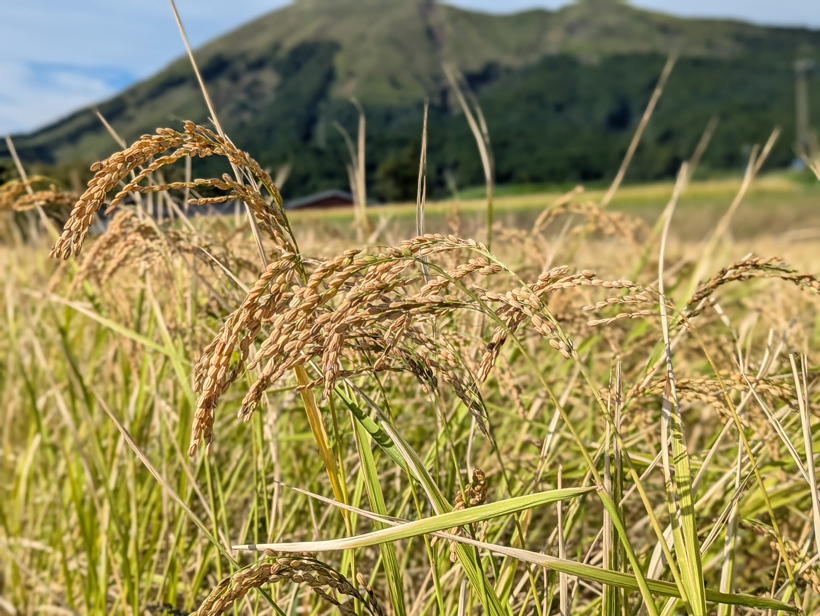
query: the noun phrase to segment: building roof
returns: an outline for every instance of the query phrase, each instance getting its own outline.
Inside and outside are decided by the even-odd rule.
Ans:
[[[325,201],[333,199],[350,202],[350,204],[354,204],[354,199],[351,193],[338,189],[331,189],[323,191],[297,199],[287,201],[283,204],[285,209],[296,209],[310,206]]]

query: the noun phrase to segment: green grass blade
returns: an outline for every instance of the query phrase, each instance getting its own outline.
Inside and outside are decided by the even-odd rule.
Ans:
[[[401,468],[407,470],[405,463],[399,451],[390,438],[381,427],[366,414],[354,401],[350,399],[342,392],[340,388],[336,388],[335,392],[348,408],[354,416],[359,424],[365,429],[384,452]],[[408,471],[412,474],[412,470]]]
[[[549,503],[573,498],[592,492],[596,488],[569,488],[516,497],[497,502],[444,513],[428,518],[350,538],[311,542],[252,544],[232,546],[234,550],[266,550],[297,552],[300,551],[317,552],[361,548],[435,532],[478,522],[528,509]]]
[[[148,348],[165,353],[167,348],[141,335],[133,330],[88,309],[80,304],[53,295],[49,297],[53,301],[61,303],[76,311],[81,313],[113,331],[122,335]]]
[[[408,472],[420,482],[430,502],[437,514],[444,514],[451,511],[452,507],[443,495],[416,452],[412,449],[386,417],[375,403],[362,392],[357,391],[378,415],[381,426],[400,454],[403,461],[402,468],[406,468]],[[477,595],[485,601],[485,608],[491,616],[511,615],[511,611],[508,605],[502,603],[485,574],[479,567],[478,555],[475,550],[462,545],[457,545],[457,558]]]
[[[452,540],[488,550],[557,571],[580,577],[587,580],[631,590],[639,590],[638,580],[631,574],[613,571],[578,562],[560,559],[550,556],[529,551],[476,541],[466,537],[446,535]],[[759,609],[781,610],[792,613],[799,613],[799,608],[777,600],[736,593],[724,593],[707,589],[705,593],[707,601],[724,604],[735,605]],[[648,578],[646,582],[650,591],[654,594],[670,597],[680,597],[680,592],[674,583]]]
[[[370,449],[366,431],[361,424],[353,419],[354,434],[361,464],[361,470],[370,505],[374,512],[383,515],[388,515],[373,455]],[[391,605],[396,616],[405,616],[405,601],[402,576],[395,549],[392,543],[388,542],[379,545],[389,589]],[[373,525],[375,529],[380,530],[386,528],[383,523],[374,520]]]

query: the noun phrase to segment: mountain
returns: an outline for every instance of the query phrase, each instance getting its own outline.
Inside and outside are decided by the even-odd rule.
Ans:
[[[558,182],[605,179],[615,171],[669,53],[680,56],[630,171],[632,180],[671,176],[690,154],[711,116],[720,120],[703,165],[714,170],[741,168],[751,143],[763,141],[775,124],[785,131],[770,160],[773,165],[786,165],[793,159],[795,59],[820,60],[820,32],[806,29],[764,27],[731,21],[683,19],[641,10],[613,0],[585,0],[557,11],[535,10],[509,15],[487,15],[424,0],[298,0],[205,45],[195,55],[223,125],[235,143],[272,168],[290,162],[293,168],[285,190],[287,197],[347,185],[346,148],[335,122],[354,132],[357,115],[349,99],[355,96],[367,111],[367,178],[376,196],[390,201],[415,195],[423,101],[429,98],[429,181],[433,193],[446,191],[448,176],[460,186],[482,183],[481,165],[472,136],[443,74],[443,62],[460,69],[481,105],[489,129],[499,183]],[[99,105],[100,111],[127,141],[160,126],[179,126],[184,118],[206,123],[207,112],[187,58],[180,58],[161,72]],[[116,146],[91,110],[83,110],[29,135],[14,136],[23,161],[50,164],[86,164],[109,154]],[[820,83],[813,77],[809,81],[809,99],[814,118],[820,113]],[[208,171],[209,162],[197,161],[196,173]]]

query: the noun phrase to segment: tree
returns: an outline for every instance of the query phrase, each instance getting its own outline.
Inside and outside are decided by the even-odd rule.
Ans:
[[[382,200],[389,202],[396,202],[413,200],[416,196],[418,180],[419,154],[419,144],[415,142],[410,144],[398,153],[390,153],[376,171],[376,182],[374,188]]]

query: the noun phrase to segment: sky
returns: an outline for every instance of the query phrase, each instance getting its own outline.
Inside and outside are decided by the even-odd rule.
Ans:
[[[73,111],[112,96],[125,87],[156,72],[185,52],[168,0],[9,0],[3,5],[0,32],[0,134],[27,132],[57,120]],[[820,29],[820,11],[816,0],[632,0],[633,5],[658,11],[688,16],[727,17],[764,24],[805,26]],[[288,4],[286,0],[175,0],[191,43],[195,47],[260,15]],[[538,7],[555,9],[568,0],[448,0],[450,4],[477,10],[506,13]]]

